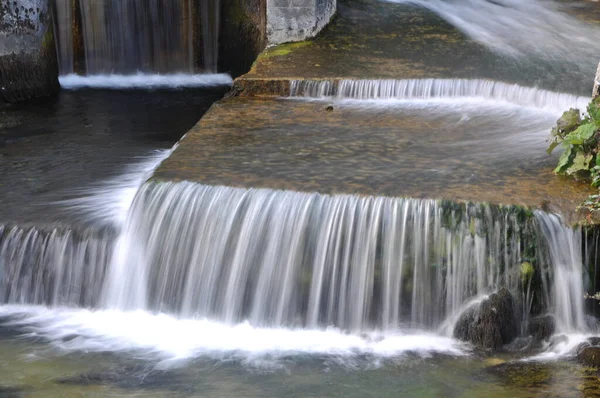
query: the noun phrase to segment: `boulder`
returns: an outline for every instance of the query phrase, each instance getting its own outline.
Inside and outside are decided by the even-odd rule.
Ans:
[[[588,346],[583,348],[578,352],[577,357],[577,361],[583,365],[591,367],[600,368],[600,347],[596,346]]]
[[[477,306],[469,308],[460,316],[453,333],[454,337],[464,341],[467,341],[479,348],[491,350],[496,350],[513,341],[518,335],[518,327],[513,298],[508,289],[503,289],[491,295]]]
[[[538,341],[542,341],[547,340],[554,334],[556,325],[555,324],[555,318],[551,315],[544,315],[533,318],[529,321],[527,331],[528,335],[532,336],[534,340]]]

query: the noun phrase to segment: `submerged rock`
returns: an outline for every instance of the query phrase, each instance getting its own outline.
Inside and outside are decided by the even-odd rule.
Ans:
[[[478,348],[496,350],[514,340],[518,334],[517,319],[514,308],[514,304],[512,296],[507,289],[502,289],[482,302],[478,307],[472,307],[464,312],[460,317],[454,329],[454,337],[462,340],[470,342]]]
[[[538,341],[542,341],[547,340],[554,334],[556,326],[554,317],[551,315],[542,315],[544,316],[539,316],[532,319],[529,322],[527,330],[528,335],[532,336],[534,340]]]

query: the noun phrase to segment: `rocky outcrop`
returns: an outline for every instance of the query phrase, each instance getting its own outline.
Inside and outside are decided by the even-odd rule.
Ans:
[[[551,315],[544,315],[542,316],[536,317],[530,320],[528,324],[527,331],[528,335],[532,337],[536,341],[541,341],[548,340],[555,332],[556,325],[555,324],[555,318]]]
[[[16,1],[0,0],[0,103],[12,103],[53,94],[59,90],[58,77],[58,69],[50,11],[47,0],[22,0]]]
[[[471,343],[475,346],[483,349],[496,350],[513,341],[518,336],[518,327],[513,298],[507,289],[503,289],[491,295],[477,306],[471,307],[464,312],[460,317],[454,329],[454,337]]]

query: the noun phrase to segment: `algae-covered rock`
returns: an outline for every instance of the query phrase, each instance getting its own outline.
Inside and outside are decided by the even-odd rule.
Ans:
[[[577,361],[583,365],[591,367],[600,368],[600,347],[596,346],[587,346],[589,347],[582,348],[577,355]]]
[[[572,131],[576,129],[581,123],[580,110],[572,108],[564,112],[562,116],[558,119],[556,127],[561,131],[567,133]]]
[[[551,315],[545,315],[530,319],[527,330],[528,335],[532,336],[534,340],[539,341],[547,340],[554,334],[555,330],[555,318]]]
[[[464,312],[460,317],[454,329],[454,337],[466,341],[470,342],[479,348],[485,349],[496,350],[514,340],[518,334],[518,330],[517,319],[514,308],[514,303],[511,293],[506,289],[503,289],[491,295],[477,307],[472,307]]]

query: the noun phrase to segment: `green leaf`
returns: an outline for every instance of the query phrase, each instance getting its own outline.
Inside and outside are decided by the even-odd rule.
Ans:
[[[592,159],[592,155],[586,155],[580,151],[575,156],[572,161],[571,165],[567,168],[566,173],[570,175],[574,174],[581,171],[589,171],[589,165]]]
[[[575,130],[567,135],[564,140],[569,143],[575,145],[581,145],[587,140],[593,136],[596,131],[596,126],[592,123],[587,123],[580,126]]]
[[[595,122],[596,125],[600,124],[600,104],[598,104],[594,101],[591,101],[587,108],[588,114],[591,120]]]
[[[559,174],[563,173],[564,169],[568,166],[570,162],[570,158],[572,150],[572,146],[568,146],[562,154],[559,159],[558,165],[554,171],[555,173]]]

